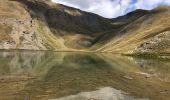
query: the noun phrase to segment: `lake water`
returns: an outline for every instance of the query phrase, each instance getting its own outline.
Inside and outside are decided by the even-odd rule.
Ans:
[[[135,58],[129,57],[113,54],[104,54],[82,53],[50,52],[34,51],[0,51],[0,100],[170,100],[170,60],[166,59],[169,57],[164,57],[157,59],[149,59]]]

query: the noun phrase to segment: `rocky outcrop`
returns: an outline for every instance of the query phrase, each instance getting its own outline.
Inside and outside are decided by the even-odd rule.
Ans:
[[[23,19],[11,18],[5,18],[1,17],[0,20],[0,25],[3,26],[9,26],[11,28],[11,32],[10,33],[6,33],[7,36],[8,34],[9,39],[2,39],[0,42],[0,48],[3,49],[22,49],[39,50],[45,50],[46,48],[43,44],[42,40],[39,36],[35,28],[35,26],[34,22],[30,17],[28,18]]]
[[[166,32],[161,33],[149,39],[141,44],[139,44],[141,45],[137,47],[135,52],[142,53],[156,53],[154,52],[158,53],[162,53],[165,52],[163,53],[169,52],[170,48],[170,31],[166,31]]]
[[[32,19],[31,15],[29,13],[23,5],[11,0],[8,0],[4,1],[0,1],[1,10],[2,8],[7,9],[7,11],[4,11],[0,12],[0,33],[1,31],[0,38],[1,38],[0,43],[0,49],[19,49],[36,50],[47,50],[46,46],[43,43],[43,39],[41,38],[39,33],[37,29],[37,24],[36,20]],[[6,32],[7,30],[8,32],[8,33]],[[5,27],[7,28],[2,28]]]

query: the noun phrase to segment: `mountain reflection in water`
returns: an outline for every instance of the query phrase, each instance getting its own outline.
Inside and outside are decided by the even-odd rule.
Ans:
[[[150,59],[134,58],[128,57],[112,54],[103,54],[81,53],[52,52],[32,51],[0,51],[0,100],[14,100],[12,99],[21,100],[72,100],[135,100],[170,100],[170,61],[162,59]]]
[[[148,99],[138,99],[127,95],[121,91],[119,90],[113,89],[115,88],[106,87],[104,88],[102,88],[98,90],[90,92],[83,92],[76,95],[73,95],[65,97],[58,99],[51,99],[54,100],[91,100],[89,99],[94,100],[150,100]]]

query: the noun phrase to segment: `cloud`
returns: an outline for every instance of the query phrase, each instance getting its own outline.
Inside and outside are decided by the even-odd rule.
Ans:
[[[143,9],[150,10],[160,5],[170,5],[170,0],[51,0],[54,2],[63,4],[69,6],[81,9],[82,10],[95,13],[107,18],[113,18],[127,14],[127,13],[137,9]]]

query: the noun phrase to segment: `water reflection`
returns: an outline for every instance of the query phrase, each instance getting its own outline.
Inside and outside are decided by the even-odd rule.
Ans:
[[[102,88],[98,90],[90,92],[83,92],[76,95],[73,95],[57,99],[51,99],[54,100],[150,100],[148,99],[140,99],[139,97],[139,99],[129,96],[125,93],[119,90],[113,89],[115,88],[106,87],[104,88]]]
[[[118,55],[110,54],[74,53],[49,52],[17,51],[1,51],[0,54],[0,100],[9,100],[13,99],[20,100],[46,100],[50,99],[59,100],[95,100],[139,100],[136,98],[143,98],[147,100],[169,100],[170,98],[170,61],[166,61],[158,59],[143,59],[126,57]]]

